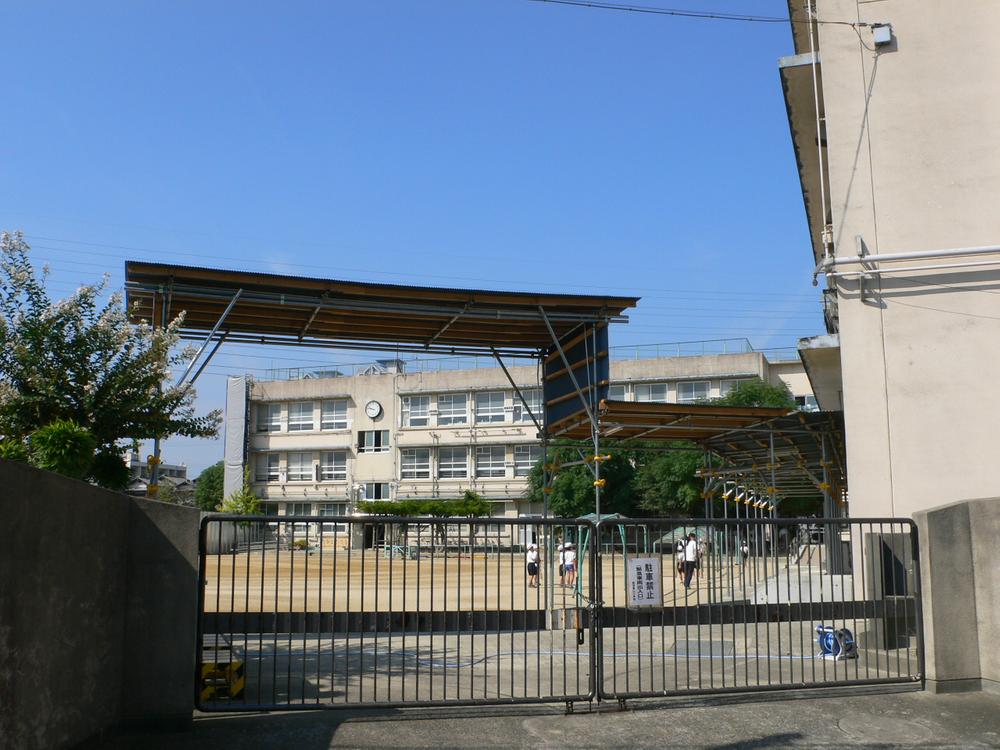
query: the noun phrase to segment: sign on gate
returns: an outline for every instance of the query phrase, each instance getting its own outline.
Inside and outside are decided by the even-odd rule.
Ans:
[[[663,604],[662,587],[661,559],[658,555],[654,557],[631,557],[628,564],[629,606],[659,606]]]

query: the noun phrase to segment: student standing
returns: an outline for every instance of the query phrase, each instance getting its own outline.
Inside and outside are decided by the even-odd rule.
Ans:
[[[527,571],[529,578],[528,586],[538,588],[538,571],[539,553],[535,544],[529,544],[526,555]]]
[[[696,536],[693,532],[689,534],[688,539],[684,546],[684,568],[685,572],[684,585],[686,589],[690,589],[691,580],[697,568],[699,553],[699,547]]]
[[[565,544],[564,555],[564,568],[565,572],[566,586],[571,588],[575,585],[576,571],[576,552],[572,543]]]

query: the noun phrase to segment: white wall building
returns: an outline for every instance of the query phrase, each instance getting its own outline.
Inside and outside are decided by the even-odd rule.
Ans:
[[[357,500],[455,498],[472,489],[494,504],[493,515],[511,517],[541,515],[542,507],[525,500],[529,473],[542,454],[537,429],[499,367],[428,372],[404,372],[402,367],[372,367],[357,375],[257,382],[231,379],[227,407],[226,465],[236,470],[249,464],[252,485],[268,515],[342,515],[352,513]],[[612,361],[610,398],[629,401],[691,402],[721,396],[745,379],[759,377],[770,382],[784,381],[805,407],[814,402],[800,361],[769,361],[761,351],[745,353],[639,359]],[[535,366],[509,368],[533,410],[541,412],[541,390]],[[227,476],[242,476],[242,471],[228,471]]]

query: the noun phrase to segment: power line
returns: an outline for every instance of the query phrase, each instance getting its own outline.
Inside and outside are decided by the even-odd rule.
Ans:
[[[552,282],[536,282],[488,278],[409,273],[405,275],[421,278],[480,283],[498,283],[514,285],[533,285],[545,287],[569,287],[575,289],[583,287],[606,290],[631,290],[623,293],[652,291],[673,294],[719,294],[728,296],[755,296],[816,299],[816,295],[812,293],[790,294],[766,294],[734,290],[671,289],[648,287],[632,287],[623,285],[607,286],[580,283]],[[361,269],[246,258],[160,250],[121,245],[94,243],[77,240],[26,235],[31,239],[36,239],[95,247],[100,247],[156,254],[159,258],[177,256],[218,260],[230,260],[244,264],[275,265],[339,272],[360,273],[398,278],[401,274],[392,272],[384,272]],[[120,254],[78,250],[47,245],[32,244],[33,248],[55,252],[68,253],[124,259]],[[80,261],[48,259],[54,263],[80,263]],[[253,271],[259,273],[277,273],[273,271]],[[94,267],[103,268],[96,264],[90,264]]]
[[[773,24],[783,23],[842,25],[855,28],[868,24],[846,21],[824,20],[817,19],[801,20],[786,17],[701,11],[686,9],[667,8],[585,0],[530,0],[528,1],[601,10],[606,10],[651,15],[698,19]]]

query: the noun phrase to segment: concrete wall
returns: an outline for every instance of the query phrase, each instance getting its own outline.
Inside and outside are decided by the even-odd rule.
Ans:
[[[993,498],[955,503],[914,514],[920,538],[921,570],[927,676],[927,688],[939,692],[952,692],[981,689],[1000,693],[1000,580],[1000,499]]]
[[[192,718],[197,597],[197,510],[133,498],[15,463],[0,461],[0,509],[4,518],[0,532],[0,747],[35,748],[70,747],[121,722],[184,723]]]
[[[892,23],[893,43],[874,52],[870,29],[836,25],[819,26],[834,251],[837,256],[855,255],[858,235],[871,255],[1000,244],[1000,153],[994,141],[1000,122],[1000,97],[994,96],[1000,56],[995,33],[1000,26],[1000,4],[992,0],[884,0],[880,2],[818,0],[820,18]],[[994,459],[1000,450],[1000,434],[985,416],[1000,412],[1000,393],[990,375],[1000,369],[1000,350],[994,344],[1000,331],[1000,254],[977,259],[998,261],[998,267],[937,270],[867,281],[863,290],[856,280],[839,280],[839,314],[850,494],[853,515],[908,515],[941,503],[997,494]]]

